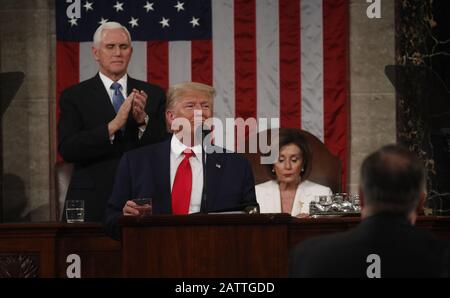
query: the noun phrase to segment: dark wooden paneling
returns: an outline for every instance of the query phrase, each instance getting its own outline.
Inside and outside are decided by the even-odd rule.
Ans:
[[[120,242],[116,241],[105,235],[100,225],[91,227],[84,227],[84,224],[75,224],[77,225],[65,224],[59,231],[59,235],[57,245],[57,271],[59,277],[66,277],[67,262],[66,261],[68,255],[73,254],[79,255],[81,260],[81,277],[121,277],[121,246]]]
[[[67,269],[66,257],[70,254],[74,253],[79,255],[81,259],[81,277],[116,277],[121,275],[121,247],[120,242],[115,241],[105,235],[101,224],[80,224],[72,225],[56,223],[48,223],[46,224],[4,224],[0,225],[0,257],[9,254],[17,256],[26,256],[31,254],[35,254],[39,260],[36,265],[38,273],[37,277],[66,277],[66,267]],[[16,272],[14,277],[21,277],[21,272]]]
[[[222,226],[215,225],[207,226],[187,226],[131,228],[125,228],[123,241],[124,245],[123,256],[124,276],[139,277],[261,277],[285,276],[287,272],[287,226],[259,226],[255,225],[249,226],[242,225]]]
[[[117,277],[121,276],[160,277],[280,277],[287,276],[289,250],[297,243],[310,237],[348,230],[359,223],[360,218],[343,218],[297,219],[285,214],[274,214],[270,215],[222,215],[154,216],[144,220],[137,220],[129,218],[121,220],[124,227],[123,250],[121,243],[106,236],[100,224],[63,224],[57,223],[35,224],[0,224],[0,276],[27,277],[65,277],[67,268],[66,257],[74,253],[81,257],[81,277]],[[450,217],[420,217],[416,226],[432,231],[440,238],[450,240]]]
[[[55,243],[56,229],[54,225],[36,224],[2,224],[0,227],[0,253],[5,254],[9,253],[21,255],[35,254],[38,256],[37,271],[39,277],[51,277],[55,276]],[[16,273],[20,276],[19,272]]]
[[[288,224],[291,217],[282,213],[277,215],[223,215],[155,216],[142,220],[127,218],[122,219],[123,231],[123,268],[124,276],[138,277],[262,277],[287,276],[287,260]]]
[[[339,232],[345,231],[359,224],[360,219],[355,217],[325,217],[323,218],[292,218],[292,220],[289,229],[289,247],[292,248],[298,243],[308,238]]]
[[[0,278],[10,278],[14,277],[25,278],[34,278],[39,277],[39,268],[40,260],[39,262],[40,254],[38,253],[0,253]]]

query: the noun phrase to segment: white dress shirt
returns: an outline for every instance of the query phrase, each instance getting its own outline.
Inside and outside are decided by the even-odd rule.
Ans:
[[[291,215],[296,216],[302,213],[309,214],[309,203],[314,200],[316,196],[323,195],[331,195],[332,193],[331,188],[306,180],[301,182],[297,188],[292,208]],[[256,184],[255,189],[257,201],[260,206],[260,213],[282,213],[281,204],[281,196],[278,182],[275,180],[271,180],[257,185]]]
[[[171,190],[172,190],[175,177],[178,167],[181,162],[184,158],[183,150],[189,149],[196,154],[189,159],[189,160],[192,171],[192,187],[189,210],[189,213],[193,213],[200,212],[201,203],[203,187],[203,169],[201,160],[202,156],[202,149],[200,144],[190,148],[185,145],[173,134],[171,141],[170,164],[170,174]]]

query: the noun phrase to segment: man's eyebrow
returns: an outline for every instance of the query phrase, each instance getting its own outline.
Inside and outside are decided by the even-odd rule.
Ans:
[[[118,46],[127,45],[131,45],[128,43],[119,43],[109,42],[104,44],[109,45],[120,45]]]

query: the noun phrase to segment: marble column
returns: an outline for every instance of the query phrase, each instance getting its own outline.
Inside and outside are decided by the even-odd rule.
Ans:
[[[397,121],[399,141],[416,153],[424,162],[428,171],[428,207],[439,215],[445,214],[450,215],[450,95],[448,91],[450,84],[450,2],[445,0],[423,1],[404,0],[398,2],[398,11],[396,37],[397,42],[396,63],[408,70],[408,76],[414,79],[401,81],[399,88],[414,91],[410,92],[405,91],[398,94],[397,105]]]
[[[359,168],[364,158],[370,153],[376,150],[383,145],[396,142],[396,114],[395,91],[384,73],[384,66],[395,63],[395,1],[381,1],[381,19],[369,19],[366,13],[369,4],[364,0],[350,0],[350,46],[349,50],[350,66],[350,101],[351,105],[350,162],[350,178],[349,191],[357,194],[359,182]]]
[[[0,7],[0,33],[1,45],[0,72],[19,71],[25,73],[25,79],[23,84],[3,116],[2,120],[3,182],[4,221],[45,221],[51,218],[50,198],[51,183],[50,174],[50,142],[49,109],[54,92],[52,86],[52,80],[51,34],[51,8],[53,1],[45,0],[2,0]]]

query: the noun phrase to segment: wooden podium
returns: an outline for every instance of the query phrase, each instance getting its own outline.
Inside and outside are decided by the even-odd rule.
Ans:
[[[81,278],[96,277],[145,276],[159,277],[168,276],[197,277],[282,277],[287,276],[288,251],[298,243],[314,236],[346,231],[359,224],[360,219],[335,217],[315,219],[311,218],[293,218],[284,214],[262,214],[260,215],[200,215],[178,216],[154,216],[143,221],[127,218],[123,220],[124,236],[123,243],[113,240],[104,234],[102,225],[98,223],[85,223],[75,224],[51,223],[0,224],[0,277],[66,277],[68,265],[67,256],[71,254],[78,254],[81,260]],[[450,217],[418,217],[417,226],[432,232],[440,239],[450,240]]]
[[[200,214],[185,216],[168,216],[158,215],[138,220],[134,218],[123,217],[120,222],[122,229],[122,272],[124,277],[217,277],[228,278],[250,277],[254,278],[265,277],[287,277],[288,271],[288,248],[290,215],[284,214],[257,215],[237,214],[228,214],[204,215]]]

